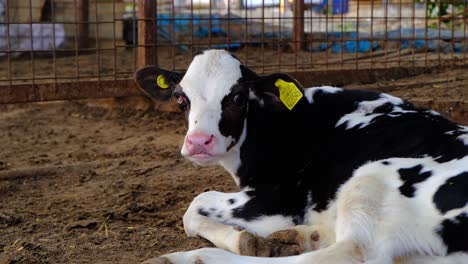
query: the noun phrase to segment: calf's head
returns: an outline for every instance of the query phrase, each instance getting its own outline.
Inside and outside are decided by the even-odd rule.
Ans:
[[[215,163],[236,152],[244,139],[246,134],[246,119],[248,111],[253,108],[253,104],[275,111],[288,111],[301,99],[303,94],[302,89],[298,83],[288,75],[279,73],[266,76],[259,76],[241,64],[239,60],[224,50],[209,50],[195,56],[189,67],[185,73],[169,71],[154,67],[146,67],[136,71],[135,78],[140,89],[151,98],[162,101],[174,97],[182,111],[186,112],[188,127],[181,153],[182,155],[199,164]]]

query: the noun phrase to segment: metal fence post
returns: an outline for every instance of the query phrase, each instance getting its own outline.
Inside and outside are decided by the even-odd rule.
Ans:
[[[293,47],[294,51],[299,51],[303,48],[304,44],[304,0],[295,0],[294,3],[294,26]]]
[[[77,14],[78,32],[78,47],[81,48],[87,48],[89,43],[89,0],[78,0],[77,2],[77,6],[74,8],[77,8]]]
[[[142,67],[148,65],[157,65],[156,37],[156,24],[157,0],[138,0],[138,67]]]

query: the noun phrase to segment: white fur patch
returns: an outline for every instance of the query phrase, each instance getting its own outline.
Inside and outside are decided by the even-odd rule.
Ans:
[[[247,221],[233,216],[233,210],[246,204],[251,198],[245,193],[250,190],[246,188],[242,192],[234,193],[225,193],[213,191],[205,192],[199,195],[193,200],[184,216],[184,227],[188,235],[192,236],[209,233],[210,231],[210,226],[205,225],[205,222],[211,222],[212,220],[225,225],[240,227],[252,233],[265,237],[273,232],[295,226],[291,216],[276,215],[268,216],[262,216],[252,220]],[[205,216],[200,216],[200,211],[204,212]]]
[[[412,110],[405,110],[400,107],[396,106],[394,106],[392,113],[395,114],[410,113],[416,113],[416,111]]]
[[[356,127],[360,129],[367,126],[371,124],[375,118],[385,114],[379,113],[373,113],[375,109],[387,103],[390,103],[396,106],[393,109],[393,110],[389,116],[396,117],[403,113],[409,113],[415,111],[407,111],[397,106],[403,103],[402,99],[386,94],[382,94],[380,98],[376,100],[372,101],[364,101],[358,104],[358,108],[354,111],[341,117],[336,124],[335,127],[337,127],[346,123],[346,129],[351,129]]]
[[[330,86],[322,86],[320,87],[316,87],[308,88],[304,89],[304,96],[306,97],[310,104],[312,104],[314,101],[314,94],[319,91],[325,92],[326,93],[330,93],[332,94],[337,93],[343,91],[343,90],[344,89]]]
[[[464,144],[468,146],[468,127],[463,126],[459,126],[460,131],[464,132],[465,134],[459,136],[458,139],[464,142]]]
[[[468,146],[468,134],[464,134],[466,135],[462,135],[457,138],[465,143],[464,144]]]
[[[445,134],[452,135],[453,135],[458,132],[462,132],[464,133],[456,138],[461,141],[466,145],[468,146],[468,127],[462,126],[459,125],[457,130],[454,130],[446,132]]]
[[[209,191],[200,194],[196,197],[194,199],[190,205],[183,218],[184,226],[186,233],[190,236],[195,236],[202,232],[209,232],[209,225],[207,231],[202,229],[206,229],[203,224],[204,220],[212,217],[212,220],[222,223],[232,218],[232,209],[240,206],[246,203],[250,198],[245,192],[231,193],[225,193],[213,191]],[[199,213],[201,211],[208,213],[208,217],[201,216]],[[233,198],[234,204],[228,201]]]
[[[293,218],[291,216],[277,215],[267,216],[263,216],[247,222],[241,219],[235,219],[234,224],[230,222],[234,220],[234,219],[230,219],[232,220],[224,222],[231,225],[237,225],[245,228],[249,232],[260,236],[265,237],[276,231],[286,229],[294,226]]]
[[[437,112],[433,110],[428,110],[425,112],[435,116],[440,116],[440,113]]]

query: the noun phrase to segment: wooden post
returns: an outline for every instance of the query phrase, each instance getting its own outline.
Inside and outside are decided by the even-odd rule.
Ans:
[[[56,4],[50,0],[41,0],[40,11],[40,16],[39,21],[42,22],[50,22],[54,21],[55,14],[54,13],[55,9],[52,5]]]
[[[304,45],[304,0],[295,0],[294,3],[294,23],[293,48],[295,52],[302,50],[302,49]]]
[[[138,0],[138,66],[141,67],[149,65],[157,65],[156,34],[156,20],[157,4],[157,0]]]
[[[77,2],[77,6],[75,6],[76,10],[78,27],[78,47],[81,48],[87,48],[89,44],[89,23],[88,25],[89,19],[89,0],[78,0]]]

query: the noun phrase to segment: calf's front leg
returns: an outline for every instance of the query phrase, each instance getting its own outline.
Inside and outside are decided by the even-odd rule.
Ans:
[[[244,192],[232,193],[224,193],[213,191],[209,191],[199,195],[193,200],[183,218],[184,228],[188,236],[193,237],[200,236],[212,242],[216,247],[221,248],[240,255],[261,256],[270,256],[276,252],[282,252],[289,255],[301,253],[297,251],[293,252],[285,253],[285,250],[292,251],[290,246],[282,250],[278,247],[282,244],[272,240],[270,241],[263,238],[276,231],[285,229],[294,225],[292,221],[280,215],[253,217],[248,217],[243,218],[235,215],[235,210],[242,210],[243,206],[252,198]]]

